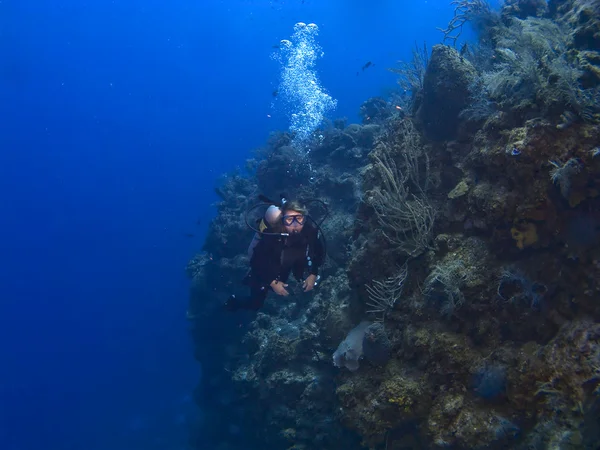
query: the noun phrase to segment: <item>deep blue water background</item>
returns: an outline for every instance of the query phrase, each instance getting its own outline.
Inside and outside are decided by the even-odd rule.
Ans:
[[[0,449],[5,450],[184,449],[188,425],[198,414],[189,397],[200,372],[193,358],[186,322],[187,283],[183,270],[188,258],[201,248],[206,228],[213,214],[214,187],[220,174],[242,165],[253,149],[264,143],[269,131],[288,127],[281,109],[271,107],[280,69],[270,57],[273,45],[291,36],[296,21],[315,22],[320,28],[319,42],[326,56],[317,63],[322,83],[339,103],[333,117],[345,116],[355,122],[361,102],[394,86],[395,76],[385,69],[400,59],[409,59],[412,44],[441,42],[436,26],[445,26],[453,13],[448,1],[350,0],[225,1],[89,0],[0,0]],[[355,75],[368,60],[376,65]]]

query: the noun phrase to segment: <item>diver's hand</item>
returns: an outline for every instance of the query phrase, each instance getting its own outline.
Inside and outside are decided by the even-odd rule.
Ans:
[[[284,296],[288,296],[289,294],[287,290],[285,289],[288,285],[283,283],[276,280],[274,280],[270,285],[274,292],[279,295]]]
[[[317,278],[317,276],[313,274],[310,274],[303,283],[302,286],[304,290],[304,292],[308,292],[312,290],[314,288]]]

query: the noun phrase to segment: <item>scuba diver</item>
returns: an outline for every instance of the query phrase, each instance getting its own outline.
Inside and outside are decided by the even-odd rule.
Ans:
[[[241,298],[231,295],[224,305],[228,311],[236,311],[241,309],[257,310],[262,307],[270,290],[281,296],[288,296],[287,281],[291,272],[298,281],[302,280],[303,292],[309,292],[316,286],[320,278],[318,273],[326,255],[325,241],[320,229],[320,223],[316,223],[308,214],[308,209],[300,201],[287,201],[283,195],[280,204],[271,204],[256,228],[250,226],[246,217],[247,225],[256,232],[248,250],[250,261],[250,270],[242,282],[250,286],[250,293],[249,297]],[[247,212],[266,204],[262,203],[252,208]],[[260,197],[270,203],[274,203],[265,198]],[[303,279],[305,272],[307,276]]]

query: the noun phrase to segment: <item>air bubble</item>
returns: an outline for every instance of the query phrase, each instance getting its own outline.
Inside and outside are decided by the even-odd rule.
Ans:
[[[294,25],[294,33],[290,40],[282,40],[277,58],[281,65],[281,78],[279,88],[279,97],[285,102],[290,124],[289,130],[294,133],[293,145],[297,148],[303,148],[314,132],[321,123],[326,113],[334,109],[337,105],[337,101],[328,94],[320,84],[315,68],[316,60],[324,54],[314,38],[318,35],[318,26],[313,23],[307,24],[299,22]]]

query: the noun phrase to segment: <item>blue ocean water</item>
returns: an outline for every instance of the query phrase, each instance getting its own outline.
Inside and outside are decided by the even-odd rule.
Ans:
[[[213,189],[222,174],[242,165],[273,131],[289,127],[287,114],[276,95],[281,66],[271,57],[280,40],[290,38],[296,22],[315,23],[319,28],[318,42],[325,54],[316,64],[321,83],[338,104],[330,118],[344,117],[357,122],[359,105],[372,96],[384,94],[394,88],[395,76],[385,69],[410,58],[413,44],[437,44],[454,8],[445,0],[403,2],[396,0],[230,0],[222,1],[90,0],[30,1],[0,0],[0,450],[184,449],[198,411],[190,398],[201,371],[194,360],[185,317],[188,283],[183,272],[187,260],[201,248],[216,198]]]

